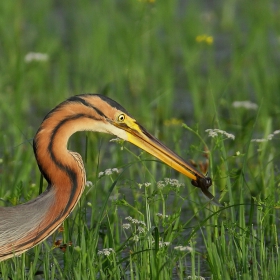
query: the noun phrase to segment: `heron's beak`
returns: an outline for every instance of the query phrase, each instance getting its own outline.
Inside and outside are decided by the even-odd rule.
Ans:
[[[184,175],[195,181],[199,178],[205,178],[205,176],[187,163],[183,159],[168,148],[162,143],[157,139],[149,133],[140,125],[136,121],[132,119],[126,119],[126,123],[118,124],[116,125],[127,132],[127,140],[140,148],[154,156],[163,162]]]
[[[147,152],[154,156],[163,162],[184,175],[190,178],[192,185],[201,189],[205,196],[209,198],[211,202],[217,206],[222,207],[222,206],[208,190],[208,189],[212,184],[212,179],[204,175],[190,165],[183,159],[175,153],[168,148],[156,138],[148,132],[139,124],[135,120],[128,116],[126,116],[125,121],[121,122],[121,123],[108,120],[111,124],[122,130],[126,132],[124,139],[132,143]]]
[[[147,131],[133,119],[127,116],[125,123],[114,123],[114,125],[123,130],[127,132],[126,140],[130,142],[159,159],[160,160],[174,169],[193,180],[190,182],[196,187],[200,188],[204,195],[209,198],[211,202],[217,206],[222,207],[222,206],[208,190],[208,189],[212,184],[211,178],[204,175],[200,172],[191,166],[183,159],[175,153],[168,148],[162,143]]]

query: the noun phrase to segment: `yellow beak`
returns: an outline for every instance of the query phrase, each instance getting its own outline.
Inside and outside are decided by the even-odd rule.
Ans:
[[[133,119],[127,116],[125,123],[114,123],[114,125],[118,127],[127,132],[127,140],[140,148],[154,156],[159,159],[163,162],[184,175],[195,181],[199,178],[207,178],[203,174],[188,164],[183,159],[168,148],[162,143],[152,135],[149,133],[140,125]]]
[[[127,116],[125,122],[121,123],[114,123],[114,125],[123,130],[127,132],[127,138],[126,140],[130,142],[159,159],[163,162],[179,172],[190,178],[193,186],[200,188],[204,195],[210,199],[212,203],[217,206],[222,207],[222,206],[208,190],[208,189],[212,184],[211,178],[207,177],[197,170],[191,166],[183,159],[175,153],[168,148],[162,143],[157,139],[149,133],[140,125],[133,119]]]

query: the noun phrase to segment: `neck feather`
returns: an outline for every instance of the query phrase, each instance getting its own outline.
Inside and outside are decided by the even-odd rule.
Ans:
[[[111,100],[97,95],[81,95],[69,99],[59,105],[46,116],[37,133],[34,139],[34,152],[39,167],[48,184],[47,190],[35,199],[24,204],[12,207],[0,207],[0,261],[16,255],[20,254],[39,243],[53,233],[70,213],[77,203],[83,191],[85,183],[85,173],[83,163],[79,154],[67,150],[67,146],[68,140],[73,133],[84,130],[112,133],[121,138],[126,139],[126,133],[107,122],[108,118],[113,119],[115,114],[120,106]],[[105,116],[103,112],[107,112],[110,115]],[[94,105],[98,103],[98,108]]]
[[[0,261],[22,253],[42,241],[55,231],[74,208],[82,194],[86,180],[84,168],[81,156],[77,153],[67,150],[67,143],[70,136],[78,130],[79,122],[83,122],[83,117],[78,114],[69,113],[69,109],[61,107],[57,112],[53,111],[43,122],[38,131],[34,139],[34,152],[39,167],[43,175],[48,182],[47,190],[35,199],[23,204],[11,207],[0,207]]]

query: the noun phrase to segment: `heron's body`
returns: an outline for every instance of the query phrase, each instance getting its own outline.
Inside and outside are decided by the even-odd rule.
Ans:
[[[83,162],[79,154],[68,150],[67,145],[68,140],[73,133],[84,130],[101,132],[113,134],[136,145],[157,157],[175,169],[191,178],[195,183],[200,181],[200,186],[204,184],[208,188],[211,184],[211,180],[190,166],[151,135],[132,118],[118,103],[104,96],[92,94],[86,94],[73,97],[60,104],[47,115],[41,125],[34,139],[34,152],[39,167],[44,177],[48,182],[48,186],[45,192],[30,202],[12,207],[0,207],[0,261],[22,253],[42,241],[54,232],[71,212],[79,200],[84,189],[86,178]]]

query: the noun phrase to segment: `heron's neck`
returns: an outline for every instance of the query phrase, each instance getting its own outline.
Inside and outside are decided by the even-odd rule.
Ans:
[[[72,117],[72,121],[67,122],[56,114],[49,114],[40,127],[34,139],[34,151],[39,168],[49,184],[47,190],[38,197],[33,200],[21,205],[10,207],[0,207],[0,261],[8,258],[14,255],[20,254],[39,243],[56,230],[73,209],[77,203],[83,191],[85,183],[85,173],[82,160],[79,154],[67,150],[67,143],[70,136],[77,131],[79,126],[75,124],[76,119]]]
[[[55,223],[59,224],[67,217],[77,203],[84,189],[85,181],[85,172],[81,156],[77,153],[71,152],[67,149],[67,144],[70,136],[78,130],[79,124],[79,118],[76,119],[74,115],[66,119],[63,113],[61,118],[55,114],[50,114],[43,122],[38,131],[34,139],[34,152],[39,167],[43,175],[49,184],[49,188],[53,189],[55,193],[55,199],[53,207],[50,212],[50,218],[55,217]],[[58,115],[64,112],[59,110]],[[51,220],[47,221],[51,224]]]
[[[49,184],[47,190],[35,199],[24,204],[12,207],[0,207],[0,261],[8,258],[14,255],[18,255],[36,245],[54,232],[73,209],[77,203],[83,191],[85,183],[85,173],[82,160],[79,154],[67,150],[67,142],[71,135],[77,131],[88,130],[109,133],[113,133],[125,140],[126,134],[108,123],[104,114],[94,106],[93,102],[88,102],[89,95],[82,98],[77,97],[66,101],[60,104],[47,115],[40,127],[34,139],[34,152],[39,167],[43,175]],[[90,96],[91,99],[96,100],[103,109],[110,109],[109,105],[97,96]],[[115,116],[110,115],[111,118]]]

